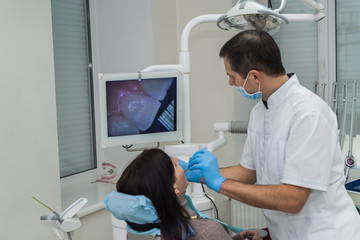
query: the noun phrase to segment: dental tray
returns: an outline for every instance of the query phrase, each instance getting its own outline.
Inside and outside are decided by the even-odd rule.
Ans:
[[[352,182],[345,184],[345,188],[349,191],[356,192],[356,193],[360,193],[360,179],[356,180]]]

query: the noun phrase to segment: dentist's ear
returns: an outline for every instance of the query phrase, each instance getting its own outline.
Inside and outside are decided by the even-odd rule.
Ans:
[[[260,72],[256,70],[252,70],[250,71],[250,75],[249,77],[255,81],[257,82],[255,83],[260,83],[262,80],[262,76]]]

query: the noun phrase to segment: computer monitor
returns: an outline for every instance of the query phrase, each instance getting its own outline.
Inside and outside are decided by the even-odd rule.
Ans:
[[[181,73],[177,71],[157,72],[133,73],[119,73],[99,74],[99,79],[101,126],[102,146],[116,146],[158,142],[179,140],[182,135],[182,81],[183,77]]]

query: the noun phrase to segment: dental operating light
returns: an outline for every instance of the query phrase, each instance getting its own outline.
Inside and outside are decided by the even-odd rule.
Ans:
[[[251,0],[239,0],[234,7],[229,10],[227,14],[221,15],[217,22],[218,27],[224,30],[235,29],[242,31],[247,30],[253,29],[257,29],[262,30],[268,32],[273,35],[279,30],[280,24],[284,22],[287,24],[291,21],[319,21],[325,17],[324,9],[323,5],[312,0],[300,0],[306,5],[311,8],[315,10],[315,14],[281,14],[281,12],[284,8],[287,0],[282,0],[280,7],[277,9],[273,10],[255,1]]]
[[[262,4],[252,1],[247,1],[241,2],[241,0],[233,7],[229,10],[227,14],[223,15],[218,19],[217,23],[218,27],[224,30],[228,30],[232,28],[237,29],[241,31],[247,30],[258,29],[266,31],[270,33],[276,33],[279,29],[282,22],[289,23],[288,19],[277,12],[268,8]]]

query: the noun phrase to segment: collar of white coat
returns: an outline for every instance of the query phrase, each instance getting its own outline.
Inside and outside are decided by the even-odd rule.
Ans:
[[[269,110],[270,109],[275,108],[285,100],[296,88],[300,87],[300,84],[297,77],[295,73],[291,73],[287,75],[289,76],[289,78],[286,82],[269,97],[267,102]]]

